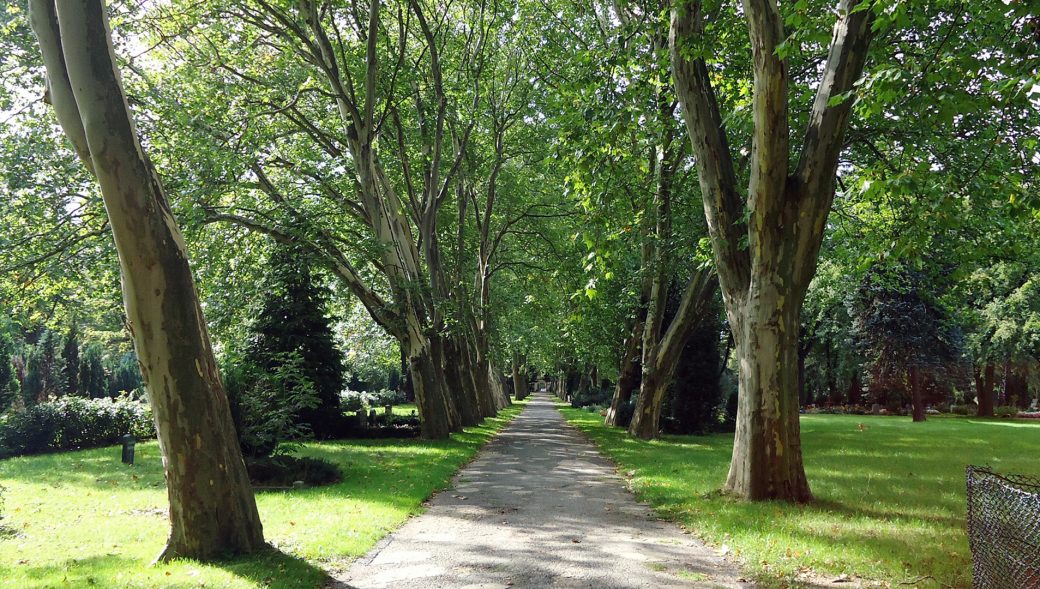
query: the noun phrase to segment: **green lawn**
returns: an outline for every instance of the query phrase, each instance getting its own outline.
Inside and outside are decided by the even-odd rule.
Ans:
[[[810,415],[801,419],[805,465],[817,502],[807,507],[773,502],[753,504],[738,502],[718,493],[726,475],[732,447],[732,435],[670,436],[649,443],[628,437],[622,430],[603,427],[599,415],[564,407],[566,418],[585,432],[629,475],[634,492],[665,518],[677,521],[717,547],[726,546],[743,561],[752,577],[771,586],[786,586],[801,567],[809,567],[822,576],[854,575],[884,586],[971,587],[971,562],[965,532],[965,464],[987,464],[1000,471],[1040,475],[1040,424],[1025,421],[945,418],[914,424],[907,418],[864,416]]]
[[[341,466],[345,478],[340,484],[298,491],[258,493],[257,499],[266,537],[279,551],[217,564],[203,564],[187,561],[149,567],[149,563],[160,552],[168,532],[166,497],[157,443],[138,444],[136,466],[122,466],[117,447],[0,460],[0,484],[6,487],[4,524],[8,532],[0,536],[0,587],[36,588],[51,587],[151,587],[315,588],[323,582],[326,570],[342,569],[421,508],[422,502],[449,482],[452,475],[499,429],[520,411],[522,404],[503,411],[499,417],[444,441],[396,440],[339,441],[307,444],[301,454],[329,459]]]
[[[409,416],[413,415],[413,411],[417,416],[417,407],[415,403],[406,403],[392,406],[392,414],[399,416]],[[382,412],[381,407],[376,410]]]

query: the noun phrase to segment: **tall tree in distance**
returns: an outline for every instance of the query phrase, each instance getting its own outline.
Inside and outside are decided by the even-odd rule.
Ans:
[[[792,155],[788,107],[791,73],[781,45],[785,40],[784,23],[775,0],[743,0],[742,5],[750,36],[753,75],[751,144],[747,187],[738,186],[738,172],[719,105],[706,61],[711,45],[704,32],[718,12],[706,10],[701,1],[675,0],[672,9],[670,41],[676,89],[695,155],[704,206],[728,318],[734,336],[736,360],[740,367],[737,425],[732,460],[724,490],[748,500],[780,499],[801,502],[813,500],[804,470],[800,440],[798,401],[798,337],[801,305],[815,270],[827,217],[834,197],[837,167],[852,104],[850,92],[862,73],[871,37],[874,14],[868,1],[840,0],[830,46],[799,151]]]
[[[319,399],[319,406],[303,409],[298,417],[319,438],[333,435],[341,413],[339,395],[345,385],[343,357],[336,346],[327,312],[327,291],[317,284],[304,248],[280,243],[272,253],[269,264],[270,270],[263,305],[252,327],[253,333],[249,351],[251,360],[264,371],[275,371],[285,358],[296,352],[300,359],[299,371],[310,380]]]
[[[31,22],[47,73],[47,93],[58,120],[75,151],[100,184],[120,262],[127,320],[149,391],[163,459],[170,506],[171,534],[159,560],[182,557],[206,560],[232,553],[253,552],[265,546],[259,516],[232,422],[227,397],[221,383],[180,230],[172,214],[158,176],[146,156],[132,120],[116,63],[105,6],[101,0],[74,1],[31,0],[29,4]]]

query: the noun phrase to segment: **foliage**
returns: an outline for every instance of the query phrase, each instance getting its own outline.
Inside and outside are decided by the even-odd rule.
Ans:
[[[723,336],[723,326],[720,319],[721,305],[717,300],[706,306],[704,316],[694,329],[679,359],[674,381],[670,388],[663,414],[661,428],[668,433],[699,434],[719,431],[722,426],[721,412],[724,399],[721,384],[721,363],[720,344],[728,345]]]
[[[347,384],[348,388],[355,391],[378,391],[384,389],[397,389],[401,384],[401,358],[399,344],[370,318],[362,305],[355,304],[335,327],[338,341],[342,342]]]
[[[256,499],[263,518],[265,537],[284,551],[268,551],[230,561],[203,563],[187,560],[150,564],[165,542],[168,528],[162,461],[157,443],[138,444],[134,468],[125,468],[111,448],[0,460],[0,479],[7,488],[8,504],[22,507],[8,516],[10,526],[19,530],[18,542],[0,541],[0,570],[3,584],[24,589],[42,589],[59,586],[142,587],[200,586],[234,589],[258,589],[275,586],[285,589],[313,589],[327,582],[330,563],[343,566],[368,552],[384,536],[423,510],[423,503],[436,491],[446,488],[457,471],[519,411],[519,406],[445,441],[381,440],[309,442],[299,452],[304,457],[327,460],[342,470],[342,481],[329,486],[278,493],[258,493]]]
[[[113,398],[123,394],[137,392],[144,387],[138,359],[134,350],[130,350],[111,358],[108,371],[110,375],[108,386],[108,395]]]
[[[976,404],[955,404],[950,406],[950,412],[956,415],[973,416],[977,414],[978,408]]]
[[[299,248],[279,246],[271,254],[267,285],[261,309],[252,324],[247,361],[259,371],[269,373],[270,379],[260,378],[252,394],[243,399],[245,411],[253,413],[253,417],[243,417],[244,427],[251,428],[250,423],[262,413],[281,416],[274,419],[283,424],[278,426],[271,422],[261,430],[273,425],[272,433],[290,434],[286,420],[299,421],[300,432],[307,431],[320,438],[332,434],[340,415],[339,396],[344,387],[344,371],[342,357],[335,344],[330,320],[326,315],[328,294],[309,267],[310,263]],[[255,401],[267,394],[280,394],[290,398],[268,401],[266,407],[257,406]]]
[[[17,379],[12,361],[12,357],[14,350],[13,338],[7,333],[0,331],[0,414],[7,411],[19,396],[20,390],[20,384]]]
[[[649,503],[660,517],[675,521],[716,547],[724,547],[748,566],[748,575],[764,587],[799,586],[798,574],[809,572],[831,580],[843,574],[863,579],[863,586],[921,585],[921,578],[932,577],[936,586],[971,587],[971,558],[964,528],[965,507],[964,465],[1000,462],[1003,471],[1040,476],[1040,464],[1035,459],[1035,446],[1040,443],[1040,424],[1019,420],[982,421],[971,418],[948,417],[917,424],[889,417],[818,415],[801,417],[806,468],[817,502],[805,506],[774,502],[750,503],[735,501],[719,493],[731,457],[732,435],[668,436],[650,443],[631,439],[618,429],[605,427],[601,420],[580,410],[564,409],[565,417],[589,436],[618,466],[619,471],[631,472],[630,483],[638,498]]]
[[[141,439],[155,437],[155,432],[150,409],[146,404],[129,398],[111,399],[86,399],[75,397],[65,397],[57,400],[41,403],[20,412],[8,414],[0,419],[0,454],[6,456],[93,447],[116,443],[124,435],[131,434]]]
[[[341,393],[340,397],[341,409],[347,412],[354,412],[369,408],[382,408],[388,405],[393,406],[399,405],[407,402],[404,393],[398,390],[384,389],[370,392],[358,391],[347,389]]]
[[[80,344],[77,324],[73,323],[69,328],[62,341],[62,383],[64,387],[63,395],[79,395],[82,391],[79,383],[80,369]]]
[[[924,401],[929,402],[948,400],[957,387],[967,389],[967,372],[963,360],[963,343],[959,330],[949,324],[942,308],[935,303],[919,273],[899,266],[892,268],[874,268],[865,278],[857,293],[855,312],[856,329],[860,347],[867,363],[868,388],[871,399],[882,404],[906,402],[909,398],[907,369],[915,369],[924,374],[932,386],[932,392]]]
[[[83,347],[80,359],[78,381],[81,395],[92,398],[104,397],[108,389],[108,384],[103,362],[103,349],[99,342],[87,342]]]
[[[1015,417],[1020,411],[1019,407],[1013,406],[999,406],[994,408],[994,416],[999,417]]]
[[[274,453],[287,454],[297,449],[301,440],[311,437],[312,432],[308,424],[300,420],[301,411],[317,408],[320,403],[317,391],[307,371],[302,355],[298,351],[271,356],[272,368],[267,370],[247,362],[226,372],[225,385],[233,408],[232,412],[243,453],[248,456],[259,457],[268,456]]]
[[[597,406],[605,403],[609,405],[613,391],[608,388],[603,388],[595,386],[590,386],[585,388],[580,388],[571,393],[571,397],[570,402],[571,406],[577,408],[589,406]]]

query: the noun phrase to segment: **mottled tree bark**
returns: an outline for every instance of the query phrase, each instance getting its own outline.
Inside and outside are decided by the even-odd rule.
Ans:
[[[751,105],[753,120],[749,181],[745,191],[739,187],[732,156],[706,61],[692,45],[711,47],[703,38],[707,16],[699,0],[677,0],[672,7],[671,39],[673,75],[695,156],[704,207],[728,319],[733,332],[739,369],[738,416],[733,455],[725,491],[750,500],[781,499],[802,502],[812,499],[802,462],[798,416],[797,343],[800,310],[808,284],[814,274],[826,220],[834,196],[836,170],[852,102],[848,95],[861,75],[871,35],[872,10],[854,11],[860,0],[841,0],[828,56],[793,172],[787,106],[789,73],[778,49],[786,36],[776,0],[743,0],[742,7],[751,40],[754,82]]]
[[[252,552],[265,547],[262,528],[201,310],[183,239],[157,176],[145,154],[130,115],[114,57],[105,9],[99,0],[76,2],[30,1],[32,25],[44,57],[50,96],[61,124],[83,161],[94,173],[100,185],[121,266],[123,297],[129,326],[151,402],[161,450],[170,505],[171,533],[160,560],[182,557],[206,560],[230,554]]]

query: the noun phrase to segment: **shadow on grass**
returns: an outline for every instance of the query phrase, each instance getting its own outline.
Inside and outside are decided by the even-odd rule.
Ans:
[[[325,589],[352,589],[350,586],[335,580],[324,570],[302,558],[290,555],[273,548],[254,554],[207,564],[224,570],[236,576],[250,581],[259,587],[274,589],[296,589],[300,587],[319,587]]]
[[[990,464],[1003,471],[1039,475],[1034,449],[1040,444],[1040,424],[1023,427],[990,427],[990,423],[953,419],[938,419],[916,424],[905,418],[864,416],[809,416],[802,418],[802,438],[807,474],[817,502],[802,506],[778,502],[744,503],[716,492],[724,483],[732,450],[732,435],[666,436],[651,442],[637,441],[618,429],[604,427],[597,417],[564,408],[565,415],[599,445],[630,477],[634,491],[664,517],[683,523],[712,542],[737,551],[756,575],[777,577],[778,573],[794,574],[803,565],[823,573],[859,575],[882,582],[899,583],[929,575],[946,586],[970,586],[971,560],[965,533],[965,495],[964,472],[965,464]]]
[[[0,478],[8,488],[5,498],[9,522],[17,525],[18,541],[0,545],[0,586],[38,587],[69,586],[103,586],[182,587],[242,585],[288,589],[337,588],[322,566],[333,572],[364,552],[411,514],[421,510],[423,501],[435,491],[447,486],[455,472],[518,411],[518,407],[448,440],[344,440],[305,444],[300,454],[330,460],[341,468],[344,480],[332,485],[256,495],[267,539],[279,549],[216,563],[174,562],[167,566],[148,567],[151,549],[158,553],[161,536],[167,531],[165,485],[157,443],[149,442],[137,445],[137,465],[127,466],[119,463],[119,446],[0,460]]]

